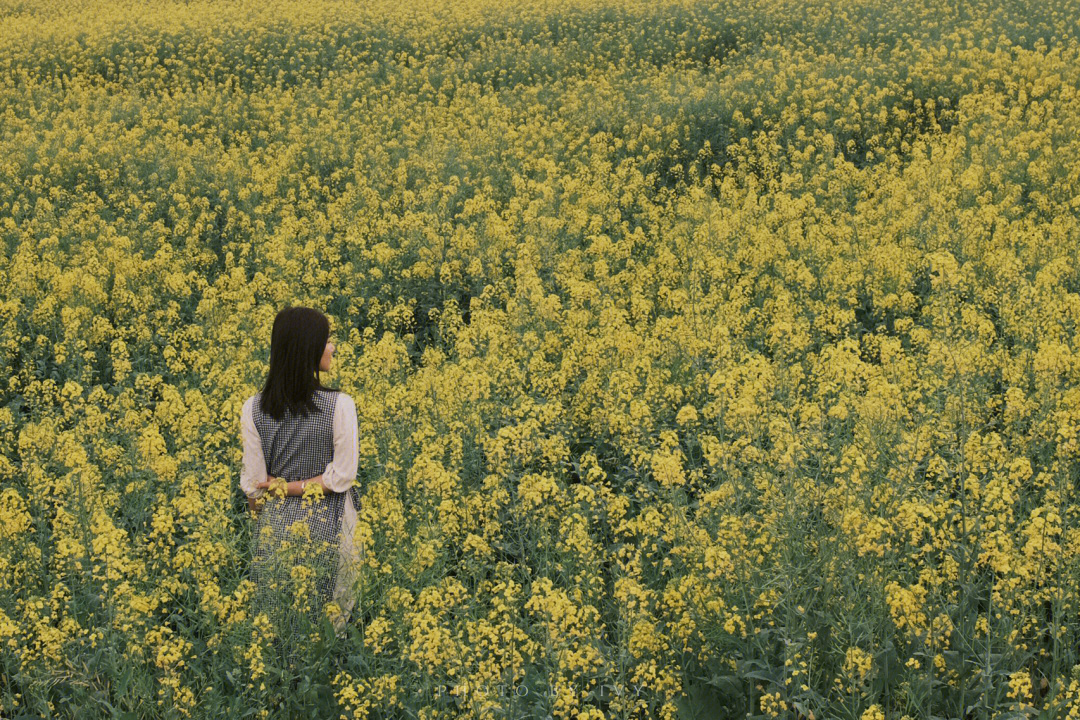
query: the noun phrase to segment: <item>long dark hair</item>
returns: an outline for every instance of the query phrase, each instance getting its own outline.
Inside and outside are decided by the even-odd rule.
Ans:
[[[319,365],[329,337],[329,321],[321,311],[307,307],[286,307],[278,312],[273,322],[268,376],[262,390],[261,407],[264,413],[280,421],[286,409],[296,415],[304,416],[319,411],[312,398],[316,389],[335,391],[338,389],[323,386],[319,378]]]

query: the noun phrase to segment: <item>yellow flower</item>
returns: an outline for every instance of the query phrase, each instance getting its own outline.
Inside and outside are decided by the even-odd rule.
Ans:
[[[877,704],[873,704],[866,709],[860,716],[860,720],[885,720],[885,715],[881,707]]]

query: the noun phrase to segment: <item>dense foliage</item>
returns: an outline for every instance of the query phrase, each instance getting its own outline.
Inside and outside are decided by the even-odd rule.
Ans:
[[[7,717],[733,718],[1080,717],[1080,2],[914,0],[449,2],[0,2],[0,357],[8,379],[0,387],[0,715]],[[286,634],[250,604],[249,510],[238,485],[240,405],[264,379],[273,315],[286,304],[312,305],[330,314],[338,350],[330,382],[356,398],[360,425],[360,539],[367,549],[354,621],[344,640],[317,626]]]

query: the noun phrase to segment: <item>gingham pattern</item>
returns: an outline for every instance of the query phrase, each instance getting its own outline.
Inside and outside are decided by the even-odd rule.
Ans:
[[[301,561],[316,570],[314,597],[310,597],[310,617],[314,620],[332,594],[336,582],[338,554],[344,502],[356,493],[328,493],[313,503],[299,496],[273,497],[268,492],[255,529],[252,570],[253,579],[259,589],[255,599],[261,609],[281,621],[283,612],[292,599],[289,590],[293,582],[289,575],[295,561],[279,551],[293,523],[303,522],[310,540],[302,540],[306,547]],[[268,475],[288,481],[302,480],[322,474],[333,457],[332,419],[338,393],[317,389],[312,397],[319,411],[305,417],[286,412],[280,422],[261,411],[261,391],[252,405],[253,419],[261,441]]]

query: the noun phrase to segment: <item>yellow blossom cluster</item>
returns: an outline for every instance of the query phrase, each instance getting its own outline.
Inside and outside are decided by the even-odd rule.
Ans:
[[[128,717],[679,717],[920,718],[1023,713],[1080,718],[1080,2],[796,0],[515,0],[303,2],[44,0],[0,5],[0,497],[0,716],[55,716],[63,707]],[[359,567],[353,616],[340,637],[306,621],[319,580],[302,522],[290,536],[283,587],[260,587],[253,577],[253,520],[238,486],[240,408],[265,378],[273,317],[288,304],[316,306],[330,317],[335,367],[320,379],[353,395],[359,416]]]

